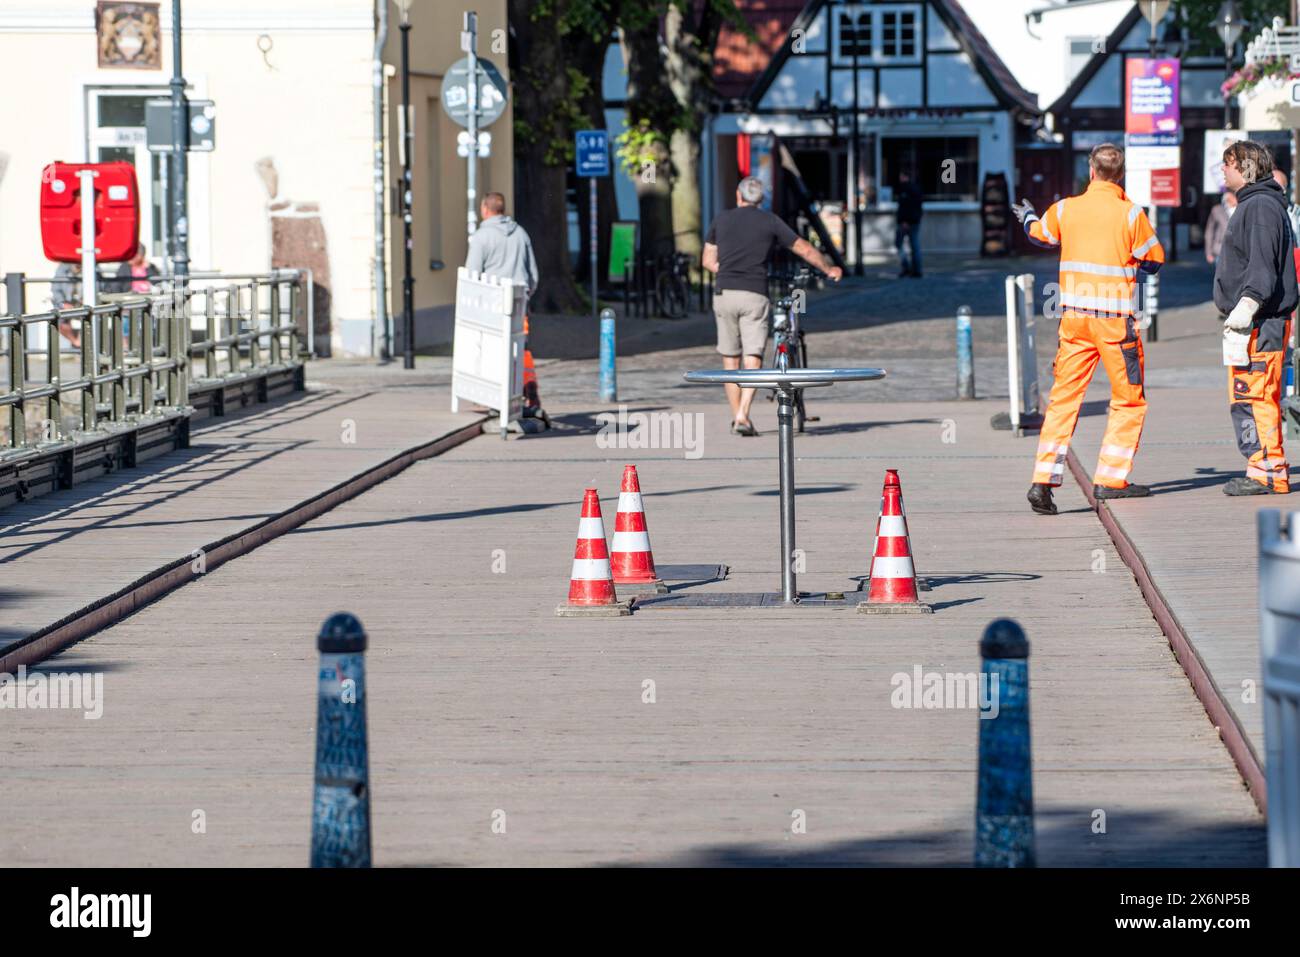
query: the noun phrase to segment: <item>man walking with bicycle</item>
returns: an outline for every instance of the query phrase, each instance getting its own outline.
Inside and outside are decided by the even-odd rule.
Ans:
[[[745,177],[736,188],[736,208],[720,213],[708,231],[702,255],[702,266],[716,275],[714,309],[718,335],[718,348],[725,369],[760,369],[772,305],[767,297],[767,263],[774,248],[788,249],[836,281],[841,280],[843,272],[775,215],[759,207],[765,193],[761,181],[754,177]],[[757,436],[749,414],[755,390],[729,383],[725,386],[732,413],[732,431],[743,436]]]

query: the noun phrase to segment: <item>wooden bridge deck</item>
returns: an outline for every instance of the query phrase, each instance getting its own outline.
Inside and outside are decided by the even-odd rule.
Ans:
[[[798,439],[799,545],[806,551],[805,589],[849,589],[866,568],[884,468],[899,467],[919,571],[935,578],[933,617],[873,617],[835,610],[645,609],[623,620],[557,620],[553,608],[564,596],[583,486],[595,482],[603,493],[608,533],[623,462],[638,463],[657,561],[728,563],[731,580],[697,587],[715,591],[774,591],[778,579],[775,436],[731,437],[718,403],[698,407],[706,422],[701,459],[671,449],[607,450],[597,443],[592,419],[574,411],[553,434],[508,444],[482,437],[401,475],[191,584],[47,662],[45,669],[104,674],[104,714],[96,721],[71,711],[9,711],[0,719],[0,803],[16,827],[7,844],[10,864],[302,865],[307,861],[315,706],[315,629],[331,611],[352,610],[367,626],[371,770],[376,864],[968,864],[972,856],[977,718],[970,710],[903,710],[890,706],[895,673],[977,671],[979,632],[992,617],[1016,616],[1029,633],[1039,858],[1042,865],[1263,865],[1262,820],[1130,576],[1078,489],[1066,482],[1057,519],[1035,516],[1023,505],[1031,448],[987,428],[992,405],[822,403],[818,432]],[[304,485],[351,451],[328,447],[348,406],[267,431],[253,418],[230,440],[257,470],[297,461]],[[198,521],[267,512],[254,490],[201,511],[177,504]],[[161,504],[127,519],[135,536],[174,531]],[[308,428],[320,429],[316,452],[282,450]],[[158,475],[160,486],[199,486],[200,478]],[[807,834],[791,833],[794,811],[806,812]],[[492,832],[495,811],[505,811],[506,833]],[[656,703],[642,703],[645,681],[654,681]],[[233,469],[218,457],[203,470]]]

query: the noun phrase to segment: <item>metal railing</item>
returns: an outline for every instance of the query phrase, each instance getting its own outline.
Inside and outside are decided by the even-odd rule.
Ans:
[[[310,273],[304,270],[277,270],[265,275],[198,274],[190,280],[187,288],[191,336],[199,329],[203,338],[191,340],[188,354],[196,363],[202,359],[203,375],[193,375],[195,382],[217,381],[270,367],[275,368],[299,361],[298,313],[305,303],[307,312],[308,351],[310,351],[311,308]]]
[[[0,315],[0,355],[8,376],[0,396],[0,409],[7,409],[7,435],[0,444],[0,463],[12,456],[57,450],[64,445],[168,416],[188,415],[192,394],[279,371],[290,371],[300,363],[298,318],[309,273],[301,270],[277,270],[269,274],[230,276],[203,273],[181,286],[163,278],[154,293],[107,295],[101,304],[22,315]],[[46,281],[9,278],[10,299],[22,283]],[[60,349],[65,340],[77,343],[69,353]],[[39,402],[40,416],[28,415]]]

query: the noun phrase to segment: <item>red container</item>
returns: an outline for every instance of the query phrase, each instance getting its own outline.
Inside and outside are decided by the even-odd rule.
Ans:
[[[118,262],[132,259],[139,243],[139,197],[135,167],[124,161],[84,164],[65,163],[56,161],[43,169],[40,197],[40,221],[44,254],[51,262],[81,262],[81,170],[94,170],[98,174],[94,179],[95,201],[94,205],[96,260],[100,262]]]

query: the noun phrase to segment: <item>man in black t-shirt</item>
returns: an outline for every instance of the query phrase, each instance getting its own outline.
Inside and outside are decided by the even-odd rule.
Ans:
[[[767,263],[773,248],[787,248],[838,282],[843,272],[775,215],[758,207],[765,194],[760,180],[748,176],[737,186],[737,207],[720,213],[707,234],[702,259],[703,266],[717,275],[714,308],[718,334],[718,350],[727,369],[760,368],[771,308],[767,295]],[[732,431],[749,437],[758,434],[748,417],[755,390],[727,383],[726,390],[733,416]]]

